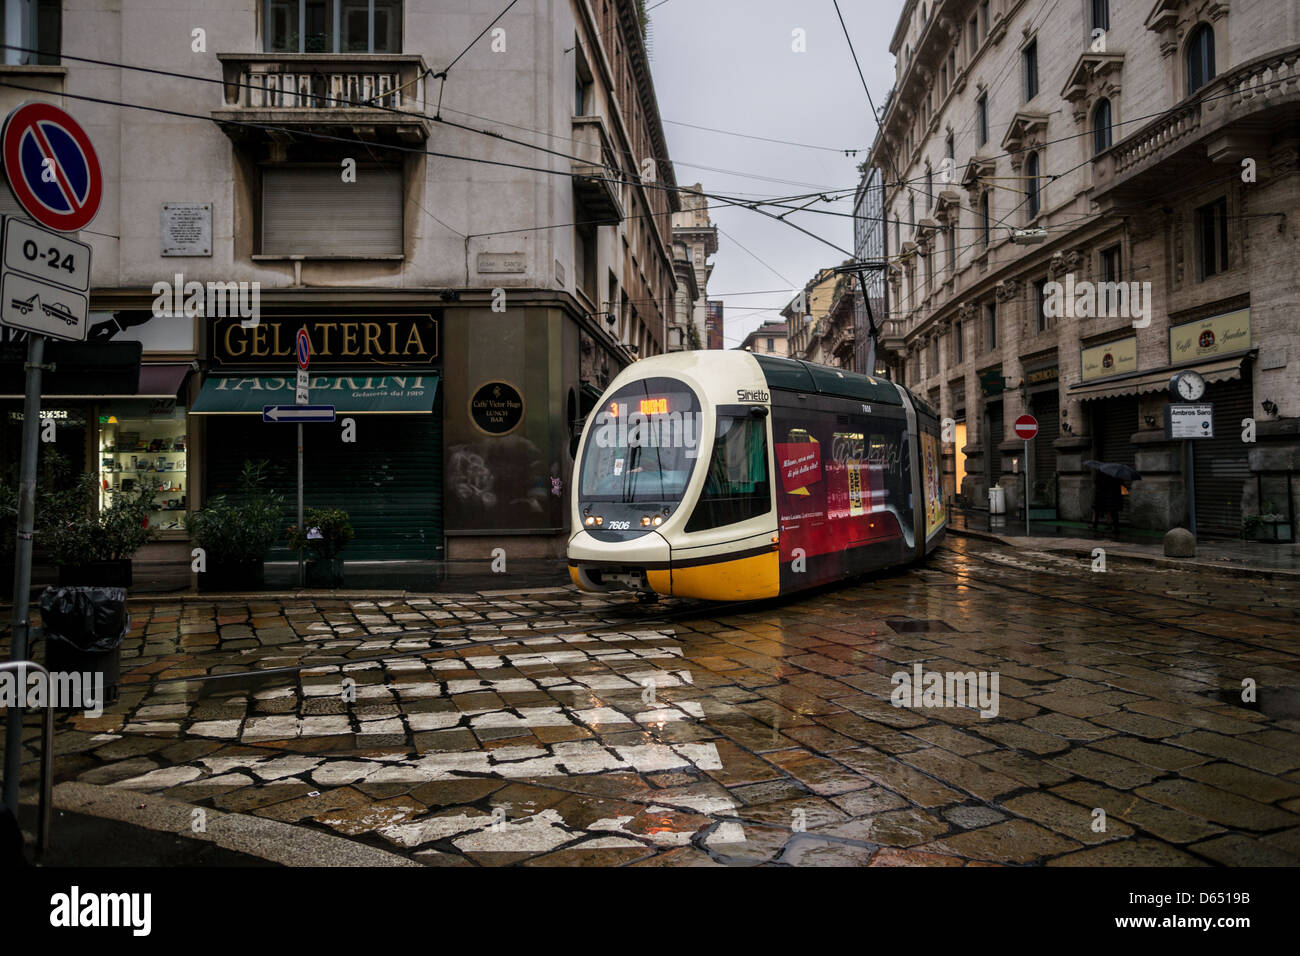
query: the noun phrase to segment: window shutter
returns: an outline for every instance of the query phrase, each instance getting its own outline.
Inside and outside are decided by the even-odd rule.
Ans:
[[[401,254],[403,250],[403,176],[398,168],[358,165],[355,182],[342,182],[340,166],[266,167],[262,173],[262,255],[364,255]]]

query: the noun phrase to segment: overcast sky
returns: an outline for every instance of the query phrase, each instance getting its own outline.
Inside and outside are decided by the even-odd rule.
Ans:
[[[649,13],[652,35],[652,68],[659,106],[679,186],[701,182],[705,191],[748,199],[776,197],[856,186],[857,168],[874,136],[875,125],[832,0],[667,0]],[[764,320],[779,318],[779,311],[819,268],[839,264],[846,255],[788,226],[743,208],[712,208],[709,213],[720,231],[708,296],[725,300],[726,347],[733,347]],[[894,62],[887,48],[904,0],[839,0],[872,96],[879,107],[893,83]],[[851,218],[794,212],[789,220],[851,253],[853,243]],[[703,131],[680,123],[835,149],[839,152],[773,143]],[[807,53],[792,52],[792,31],[805,30]],[[814,207],[852,213],[851,197]],[[859,149],[856,156],[844,156],[845,149]]]

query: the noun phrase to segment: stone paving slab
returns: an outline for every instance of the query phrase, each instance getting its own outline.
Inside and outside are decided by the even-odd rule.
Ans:
[[[429,866],[964,865],[1300,865],[1300,594],[1265,581],[1231,587],[1199,569],[1093,574],[1063,556],[954,539],[924,566],[779,602],[725,607],[676,602],[640,608],[622,596],[583,595],[571,589],[427,596],[134,602],[119,701],[100,716],[61,715],[54,768],[61,784],[274,823],[287,834],[320,835]],[[24,781],[35,780],[37,721],[25,726]],[[976,682],[997,676],[996,707],[976,707]],[[939,683],[896,699],[895,688],[918,673]],[[968,676],[971,696],[950,696]]]

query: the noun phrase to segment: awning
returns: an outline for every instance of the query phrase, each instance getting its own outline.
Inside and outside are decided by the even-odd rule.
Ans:
[[[81,400],[86,401],[135,398],[144,399],[175,399],[192,367],[189,363],[167,364],[138,364],[138,380],[130,367],[98,369],[60,362],[55,359],[55,372],[43,376],[42,400]],[[20,391],[0,395],[0,400],[23,400],[24,396]]]
[[[1159,370],[1133,373],[1098,382],[1072,385],[1069,389],[1066,397],[1085,401],[1114,397],[1167,391],[1172,376],[1179,371],[1195,371],[1201,374],[1208,383],[1221,382],[1240,378],[1247,355],[1238,355],[1232,358],[1198,364],[1168,367]]]
[[[138,396],[152,398],[175,398],[192,365],[186,364],[175,364],[141,365],[140,370]]]
[[[332,405],[340,414],[415,414],[432,412],[439,379],[437,374],[422,372],[381,375],[347,375],[339,376],[311,375],[309,379],[309,398],[312,405]],[[276,376],[210,376],[205,382],[190,414],[260,414],[266,405],[294,405],[296,375]]]

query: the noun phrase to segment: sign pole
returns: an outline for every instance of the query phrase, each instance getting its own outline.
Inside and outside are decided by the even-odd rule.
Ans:
[[[16,662],[26,660],[28,650],[32,545],[35,504],[35,492],[40,425],[41,381],[45,339],[41,334],[29,333],[28,340],[22,445],[16,542],[10,660]],[[8,708],[4,768],[4,802],[16,817],[18,810],[19,784],[21,764],[24,677],[20,674],[20,691],[14,704]]]
[[[295,408],[301,408],[309,405],[309,369],[311,350],[310,340],[304,326],[298,332],[295,338],[295,352],[297,363],[295,393]],[[297,524],[300,533],[304,532],[304,440],[303,423],[301,419],[297,423]],[[300,550],[298,556],[298,588],[305,588],[305,551]]]
[[[303,492],[304,476],[303,425],[300,421],[297,426],[297,525],[301,532],[304,524]],[[305,586],[305,575],[304,552],[300,550],[298,556],[298,586],[301,588]]]
[[[1031,468],[1030,457],[1030,442],[1038,433],[1038,422],[1034,416],[1026,413],[1018,417],[1015,422],[1013,428],[1016,435],[1021,438],[1024,444],[1024,493],[1023,502],[1025,514],[1025,521],[1026,537],[1030,537],[1030,505],[1031,485],[1030,472]]]
[[[1195,509],[1194,455],[1192,440],[1185,440],[1184,445],[1186,450],[1187,476],[1188,527],[1195,539],[1197,533]]]
[[[1025,478],[1025,488],[1024,495],[1025,517],[1026,537],[1030,536],[1030,490],[1031,486],[1030,475],[1029,441],[1025,439],[1024,444]]]

